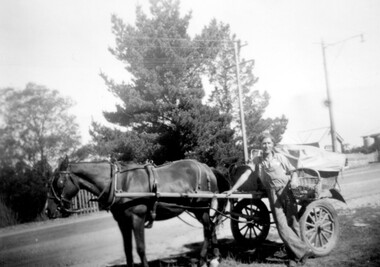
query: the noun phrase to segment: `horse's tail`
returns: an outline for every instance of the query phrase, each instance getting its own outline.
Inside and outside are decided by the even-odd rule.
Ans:
[[[231,186],[229,181],[225,175],[220,171],[214,168],[211,168],[215,176],[217,181],[218,190],[221,194],[222,193],[230,189]],[[219,224],[222,218],[221,214],[223,214],[225,213],[228,202],[228,200],[226,197],[225,199],[221,198],[222,199],[218,199],[218,206],[217,211],[218,215],[216,220],[215,223],[217,225]]]

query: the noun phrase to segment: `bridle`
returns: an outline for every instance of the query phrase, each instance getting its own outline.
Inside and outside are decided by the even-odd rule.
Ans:
[[[59,205],[60,209],[66,212],[73,213],[78,211],[73,210],[65,208],[64,202],[65,203],[67,203],[71,205],[71,200],[68,199],[63,196],[64,189],[61,193],[62,194],[58,194],[56,189],[55,188],[55,183],[59,183],[58,182],[62,176],[64,177],[62,187],[63,189],[65,188],[68,181],[70,180],[77,190],[79,191],[80,189],[79,183],[73,178],[71,172],[68,170],[64,171],[58,171],[59,175],[58,177],[54,177],[52,183],[51,182],[51,187],[54,199],[59,203]]]

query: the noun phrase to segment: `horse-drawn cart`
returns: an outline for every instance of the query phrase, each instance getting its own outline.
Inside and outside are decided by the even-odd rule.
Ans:
[[[298,154],[292,160],[291,155],[291,148],[286,147],[287,153],[284,151],[285,147],[282,147],[282,153],[286,154],[291,161],[297,159],[297,165],[317,167],[319,170],[312,168],[297,168],[300,186],[292,190],[299,206],[300,229],[302,238],[311,249],[316,256],[323,256],[329,254],[336,245],[339,237],[340,228],[337,213],[330,200],[333,199],[345,202],[340,192],[338,181],[339,175],[344,163],[342,156],[322,152],[323,154],[318,156],[314,152],[322,153],[318,150],[304,146],[292,146],[293,150],[297,150]],[[251,181],[258,177],[252,177],[243,188],[255,189],[232,194],[228,196],[223,193],[209,193],[205,192],[189,193],[167,193],[163,192],[147,193],[135,193],[117,192],[115,196],[133,198],[138,197],[173,198],[227,198],[231,200],[230,211],[225,211],[223,215],[231,219],[231,229],[234,239],[240,244],[251,247],[258,245],[267,238],[273,220],[266,197],[266,193],[255,185],[256,181]],[[308,162],[305,164],[299,162],[305,161],[305,155],[299,155],[299,149],[305,150],[301,153],[307,153],[307,158]]]
[[[136,245],[142,247],[138,250],[143,266],[148,266],[145,254],[145,250],[143,230],[145,221],[164,220],[177,215],[186,210],[192,212],[199,221],[204,225],[205,242],[202,249],[201,258],[205,259],[209,242],[216,245],[215,225],[212,221],[214,217],[224,216],[231,218],[231,230],[235,240],[241,244],[248,246],[254,246],[265,240],[269,232],[271,223],[273,219],[266,203],[266,194],[259,186],[259,177],[254,177],[241,186],[241,192],[228,195],[223,192],[229,189],[221,184],[221,180],[216,171],[198,162],[190,160],[183,160],[158,168],[150,166],[129,166],[126,170],[121,170],[108,163],[70,163],[60,164],[57,178],[52,185],[52,189],[56,198],[63,208],[70,208],[69,202],[72,197],[78,193],[79,189],[85,189],[98,196],[98,201],[106,205],[112,212],[122,231],[128,266],[133,264],[129,243],[131,235],[127,234],[131,229],[135,232]],[[339,224],[337,214],[329,199],[334,199],[345,202],[339,191],[338,176],[346,161],[341,155],[303,146],[281,147],[281,153],[286,155],[292,164],[297,167],[298,174],[300,181],[300,186],[292,191],[299,205],[301,236],[317,257],[329,254],[336,245],[339,237]],[[238,170],[230,177],[232,182],[236,182],[239,176]],[[225,208],[228,198],[230,203],[229,210]]]

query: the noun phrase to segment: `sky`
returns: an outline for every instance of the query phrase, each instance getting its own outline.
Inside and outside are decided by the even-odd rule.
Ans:
[[[182,15],[192,11],[192,19],[189,26],[189,33],[193,36],[201,31],[213,18],[228,24],[244,45],[241,51],[241,57],[247,60],[255,60],[254,74],[260,79],[253,89],[268,92],[272,98],[264,116],[273,118],[284,115],[290,120],[284,138],[284,143],[297,143],[298,133],[330,126],[329,112],[324,103],[327,97],[321,42],[325,46],[326,63],[335,129],[348,145],[362,146],[362,136],[380,132],[380,0],[265,0],[181,0]],[[147,11],[149,1],[143,0],[0,0],[0,88],[9,87],[24,89],[27,83],[32,82],[60,91],[62,95],[70,97],[77,103],[71,111],[77,118],[81,131],[83,144],[90,140],[88,132],[92,120],[109,126],[102,115],[102,111],[114,111],[117,100],[108,90],[98,73],[103,72],[116,81],[128,81],[128,76],[122,63],[116,60],[108,50],[115,42],[111,29],[111,14],[116,14],[128,24],[134,25],[136,4],[140,4]]]

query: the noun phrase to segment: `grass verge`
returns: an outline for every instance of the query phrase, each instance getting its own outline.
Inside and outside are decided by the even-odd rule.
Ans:
[[[314,267],[353,266],[351,267],[374,267],[380,266],[380,207],[362,207],[351,210],[348,209],[339,211],[339,217],[341,229],[340,239],[337,246],[329,256],[309,259],[305,266]],[[233,255],[225,255],[219,267],[238,267],[257,266],[264,267],[269,266],[273,267],[282,266],[288,266],[286,261],[276,263],[268,261],[261,262],[253,257],[251,261],[246,257],[242,258],[237,255],[244,253],[242,249],[239,254]],[[250,254],[247,255],[254,255],[254,251]]]
[[[1,197],[0,198],[0,228],[15,225],[19,223],[20,222],[18,222],[16,213],[6,205]]]

